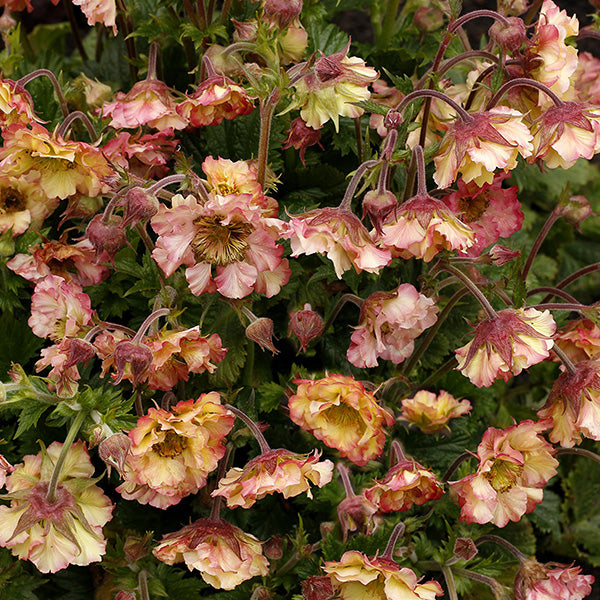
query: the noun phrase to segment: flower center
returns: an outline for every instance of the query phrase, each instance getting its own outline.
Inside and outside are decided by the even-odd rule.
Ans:
[[[11,188],[2,188],[0,191],[0,214],[9,214],[21,211],[26,209],[26,204],[24,195],[20,192]]]
[[[237,191],[236,187],[231,185],[227,182],[223,181],[215,184],[216,191],[219,195],[224,196],[236,193]]]
[[[233,221],[225,225],[221,223],[222,217],[216,215],[212,216],[203,216],[193,220],[198,230],[191,243],[191,249],[197,262],[206,262],[216,266],[223,266],[242,261],[249,246],[247,239],[253,230],[252,224],[241,221]]]
[[[343,427],[348,426],[352,426],[360,430],[364,429],[364,423],[359,419],[357,419],[357,411],[353,408],[342,403],[342,404],[328,408],[323,414],[324,417],[330,425]]]
[[[502,493],[511,489],[520,479],[523,470],[523,466],[511,462],[500,460],[496,460],[491,468],[489,472],[483,474],[490,482],[495,491]]]
[[[156,443],[152,446],[152,450],[162,457],[174,458],[180,455],[187,447],[187,439],[179,435],[173,431],[167,431],[164,440],[161,442]]]
[[[461,213],[461,220],[465,223],[470,223],[479,220],[491,203],[484,193],[473,198],[469,199],[459,199],[459,210]]]

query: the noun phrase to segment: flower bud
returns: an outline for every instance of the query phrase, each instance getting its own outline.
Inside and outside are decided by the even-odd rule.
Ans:
[[[127,365],[130,364],[133,386],[135,387],[152,362],[153,356],[152,350],[144,344],[136,343],[129,340],[123,340],[118,343],[114,352],[114,362],[117,373],[117,377],[113,382],[115,385],[121,382]]]
[[[312,340],[321,336],[323,332],[324,324],[323,320],[319,314],[314,311],[309,303],[305,303],[303,310],[292,312],[290,314],[289,332],[295,335],[301,343],[300,351],[305,352],[308,345]]]
[[[126,236],[121,222],[121,218],[113,214],[108,220],[108,222],[104,222],[102,214],[98,214],[91,219],[86,231],[86,236],[94,247],[98,256],[105,252],[112,259],[116,253],[126,241]]]
[[[426,33],[435,31],[441,28],[444,23],[444,15],[442,11],[437,8],[428,6],[421,6],[415,11],[413,19],[414,24],[421,32]]]
[[[305,166],[305,154],[308,147],[318,143],[321,137],[321,131],[308,126],[300,116],[291,122],[289,130],[287,132],[287,137],[281,149],[286,149],[292,147],[299,151],[300,156],[303,166]]]
[[[453,550],[455,558],[456,557],[463,560],[468,561],[475,557],[478,553],[477,547],[472,539],[468,538],[457,538]]]
[[[123,549],[126,558],[130,563],[134,563],[150,554],[150,548],[149,548],[152,536],[152,532],[148,532],[142,538],[133,536],[126,538]]]
[[[0,34],[5,35],[9,33],[17,24],[16,20],[12,17],[9,11],[5,10],[0,18]]]
[[[345,543],[347,537],[348,531],[354,531],[359,530],[367,536],[371,535],[378,527],[382,521],[381,517],[377,518],[376,514],[378,510],[378,506],[361,494],[347,497],[339,503],[337,510],[338,518],[342,532],[342,538]]]
[[[585,196],[581,195],[571,196],[566,200],[561,200],[561,201],[556,209],[558,215],[564,218],[565,220],[579,229],[579,225],[586,219],[594,214],[590,205]]]
[[[526,30],[524,22],[519,17],[507,17],[509,24],[507,25],[500,21],[495,22],[490,29],[490,37],[495,42],[505,51],[509,53],[514,53],[518,51],[526,40]]]
[[[398,202],[394,194],[388,190],[378,191],[380,190],[373,190],[366,193],[363,202],[363,215],[367,213],[378,234],[383,234],[382,227],[383,223],[388,215],[398,206]]]
[[[263,552],[266,557],[272,560],[277,560],[281,558],[283,554],[283,540],[281,536],[275,535],[263,544]]]
[[[134,187],[125,194],[125,211],[122,226],[135,224],[139,221],[145,221],[151,218],[158,212],[159,204],[158,200],[155,195],[140,187]]]
[[[502,266],[506,264],[516,258],[521,254],[519,250],[513,250],[510,248],[502,245],[496,244],[490,249],[489,253],[489,257],[492,263],[497,266]]]
[[[290,24],[293,20],[299,16],[302,10],[303,4],[303,0],[265,0],[264,5],[264,13],[267,18],[277,23],[282,28],[283,28]]]
[[[403,121],[402,114],[394,109],[390,109],[384,118],[384,127],[389,130],[392,129],[397,129]]]
[[[274,325],[272,319],[263,317],[255,320],[247,327],[245,333],[247,338],[256,343],[264,350],[269,350],[275,355],[279,353],[273,343],[274,333]]]
[[[329,576],[312,576],[301,583],[302,594],[305,600],[328,600],[334,596],[334,593],[331,580]]]
[[[120,473],[124,472],[125,461],[131,446],[131,442],[128,436],[122,433],[116,433],[100,442],[98,449],[98,453],[101,459],[107,465],[109,472],[112,466]]]
[[[136,595],[133,593],[129,591],[120,591],[115,595],[113,600],[136,600]]]
[[[63,366],[63,370],[78,364],[88,362],[96,353],[96,349],[93,344],[81,338],[74,338],[70,340],[68,348],[68,356],[67,360]]]

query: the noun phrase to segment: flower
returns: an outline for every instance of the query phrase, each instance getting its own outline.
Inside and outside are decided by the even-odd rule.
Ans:
[[[303,166],[306,166],[305,161],[305,154],[308,147],[318,143],[321,137],[321,131],[318,129],[314,129],[306,125],[302,118],[298,117],[291,122],[282,150],[293,147],[294,149],[299,150],[299,155]]]
[[[551,418],[553,423],[548,438],[554,443],[558,443],[564,447],[572,447],[577,444],[581,443],[581,436],[600,441],[600,360],[584,360],[576,364],[573,372],[567,370],[561,373],[552,388],[545,404],[538,412],[539,419]]]
[[[461,251],[465,254],[474,257],[479,256],[485,248],[496,242],[500,237],[507,238],[521,229],[524,217],[520,204],[517,198],[517,187],[513,186],[506,188],[502,188],[502,182],[509,177],[509,173],[500,173],[495,175],[491,184],[486,183],[480,187],[473,182],[466,184],[462,179],[458,179],[458,191],[453,192],[442,199],[445,204],[458,215],[459,219],[473,230],[475,237],[473,245]]]
[[[284,223],[274,218],[262,219],[262,208],[253,203],[251,194],[212,195],[205,203],[192,196],[173,196],[170,209],[162,205],[151,221],[152,226],[159,236],[152,256],[168,277],[182,264],[186,265],[186,276],[190,289],[194,295],[217,291],[229,298],[242,298],[255,291],[270,297],[276,295],[288,280],[291,273],[286,259],[282,259],[283,246],[275,242]]]
[[[363,492],[366,498],[376,505],[381,512],[407,511],[415,504],[422,505],[427,502],[439,499],[444,493],[442,486],[433,473],[412,459],[403,459],[391,467],[382,480],[376,480],[374,484]]]
[[[578,362],[583,360],[596,358],[600,353],[600,328],[590,319],[581,318],[569,321],[563,331],[558,331],[555,337],[555,342],[558,347],[565,352],[571,361]]]
[[[224,497],[229,508],[241,507],[248,508],[254,505],[256,501],[276,492],[283,494],[284,498],[293,497],[306,492],[309,498],[313,498],[310,489],[311,484],[322,487],[332,480],[333,464],[330,460],[319,462],[320,453],[315,450],[312,454],[298,454],[282,448],[265,452],[249,461],[244,468],[231,468],[219,482],[216,490],[211,493],[213,497]]]
[[[115,129],[128,128],[135,128],[145,125],[158,130],[163,130],[168,128],[177,129],[184,129],[188,124],[187,120],[176,112],[176,104],[167,85],[159,80],[152,77],[135,83],[128,93],[118,92],[114,102],[105,103],[100,111],[103,118],[111,118],[109,126]]]
[[[549,311],[541,312],[533,308],[524,309],[506,309],[498,312],[496,316],[486,318],[476,326],[474,339],[466,345],[455,351],[458,362],[457,368],[478,387],[486,387],[492,384],[495,379],[502,377],[506,382],[512,375],[517,375],[524,369],[549,357],[549,352],[553,345],[552,336],[556,329],[556,325]]]
[[[296,257],[302,254],[310,255],[315,253],[324,254],[333,262],[336,274],[340,279],[345,271],[353,267],[357,273],[364,271],[378,273],[382,267],[389,265],[392,258],[389,250],[377,248],[368,232],[360,220],[349,210],[328,207],[311,211],[307,213],[292,216],[282,236],[291,240],[292,256]]]
[[[113,171],[99,149],[86,143],[67,140],[56,134],[51,134],[40,124],[34,122],[28,127],[19,123],[14,123],[3,130],[4,145],[0,150],[0,162],[4,175],[24,178],[29,182],[39,186],[48,199],[64,199],[78,192],[93,197],[108,189],[106,181],[112,177]]]
[[[581,575],[581,568],[553,563],[545,565],[528,560],[521,567],[515,579],[515,600],[561,600],[565,599],[574,600],[581,600],[592,592],[592,585],[596,579],[591,575]]]
[[[559,106],[549,106],[534,122],[533,131],[533,152],[527,162],[534,162],[541,157],[548,168],[560,168],[568,169],[580,158],[591,159],[600,149],[599,137],[600,129],[600,114],[597,107],[582,103],[566,102]]]
[[[80,376],[77,366],[69,363],[71,355],[71,345],[74,339],[79,339],[66,337],[60,343],[41,350],[41,358],[35,363],[37,373],[48,366],[53,366],[48,375],[48,379],[52,382],[48,387],[57,393],[58,398],[70,398],[74,396],[78,389],[78,383]]]
[[[42,338],[48,337],[54,341],[58,341],[65,337],[73,337],[85,326],[89,324],[92,318],[91,300],[77,283],[68,283],[61,277],[54,275],[49,275],[36,284],[32,297],[31,314],[28,323],[35,335]]]
[[[184,118],[191,127],[198,127],[219,125],[224,119],[232,120],[241,115],[248,115],[254,107],[245,89],[224,76],[215,75],[203,81],[191,96],[187,96],[176,108],[178,114]]]
[[[385,442],[385,426],[390,427],[394,422],[393,415],[379,405],[374,395],[366,391],[363,385],[350,376],[334,374],[316,381],[299,379],[293,382],[298,385],[297,392],[289,398],[290,417],[293,422],[311,433],[329,447],[337,449],[340,454],[360,466],[366,465],[368,461],[377,458],[383,450]]]
[[[316,60],[312,71],[294,83],[296,98],[289,110],[300,107],[300,115],[308,127],[315,129],[321,128],[327,121],[332,120],[337,132],[339,129],[339,115],[354,118],[361,116],[364,112],[357,104],[370,98],[369,84],[373,82],[378,78],[378,74],[372,67],[368,67],[360,57],[348,57],[349,44],[344,50],[329,56],[322,56]]]
[[[339,561],[326,561],[323,569],[330,577],[334,591],[341,600],[357,600],[365,598],[372,600],[390,600],[398,598],[404,600],[433,600],[444,593],[439,584],[433,580],[420,585],[416,575],[410,568],[402,568],[390,559],[382,557],[368,557],[357,551],[346,551]]]
[[[234,416],[222,406],[219,394],[215,391],[201,395],[197,400],[180,401],[168,411],[160,408],[150,408],[145,416],[139,418],[136,426],[128,434],[132,444],[125,461],[125,468],[122,474],[125,482],[117,489],[126,500],[134,499],[141,503],[163,508],[176,504],[184,497],[197,491],[205,485],[208,474],[216,469],[218,462],[225,454],[223,439],[233,427]]]
[[[4,128],[6,126],[16,122],[21,123],[25,125],[33,121],[38,121],[35,115],[32,98],[25,88],[13,80],[0,78],[0,126]]]
[[[600,66],[600,60],[588,52],[581,52],[578,57],[577,68],[573,77],[573,83],[576,90],[576,97],[579,102],[586,102],[595,105],[600,105],[600,80],[599,76]]]
[[[115,0],[73,0],[74,4],[80,7],[87,19],[88,26],[92,26],[96,23],[101,23],[108,28],[112,28],[113,35],[117,36],[116,15],[116,4]]]
[[[490,427],[486,431],[477,450],[479,464],[476,472],[450,484],[453,491],[457,496],[461,509],[460,519],[469,523],[491,523],[502,528],[510,521],[518,521],[526,513],[532,512],[543,499],[543,487],[556,473],[558,462],[553,456],[555,449],[539,435],[549,427],[549,421],[534,422],[527,420],[503,430]]]
[[[377,504],[368,499],[364,493],[349,495],[338,504],[337,511],[338,519],[342,533],[342,540],[346,541],[348,532],[360,530],[364,535],[369,536],[373,534],[381,524],[382,518],[377,514],[379,510]]]
[[[203,518],[185,526],[179,531],[165,535],[153,551],[154,556],[164,563],[171,565],[184,561],[190,570],[197,569],[206,583],[217,589],[231,590],[244,581],[256,576],[267,576],[269,562],[263,555],[261,542],[253,536],[232,525],[223,519]]]
[[[380,245],[392,251],[393,255],[408,259],[413,257],[422,259],[427,263],[442,250],[458,250],[463,251],[473,244],[474,238],[471,227],[460,220],[458,214],[449,209],[442,201],[425,194],[419,194],[400,205],[390,213],[381,226],[382,232],[379,238]]]
[[[526,158],[531,155],[533,148],[531,142],[532,136],[522,119],[523,115],[516,110],[503,106],[496,106],[486,112],[470,113],[469,119],[457,118],[450,126],[443,139],[439,150],[434,159],[436,170],[433,177],[440,188],[446,188],[454,181],[460,171],[465,184],[474,181],[479,187],[485,183],[492,184],[494,176],[494,169],[500,168],[508,172],[516,167],[518,154]]]
[[[438,310],[433,300],[421,294],[410,284],[400,284],[396,292],[376,292],[366,299],[361,309],[359,324],[352,335],[347,357],[352,364],[360,368],[377,366],[379,358],[399,364],[412,354],[414,347],[414,339],[436,322]]]
[[[79,441],[70,447],[60,471],[54,500],[48,498],[49,482],[64,444],[54,442],[36,455],[25,455],[22,464],[16,466],[12,474],[7,477],[6,486],[9,493],[3,497],[10,501],[10,506],[0,506],[0,546],[10,548],[11,552],[20,559],[31,560],[42,573],[55,572],[72,564],[82,566],[99,561],[105,552],[106,542],[103,537],[102,528],[110,519],[113,507],[109,499],[95,483],[94,470],[84,444]]]
[[[5,459],[3,455],[0,455],[0,488],[4,487],[6,480],[7,475],[8,475],[14,471],[14,467]]]
[[[411,398],[402,399],[402,410],[400,418],[419,428],[424,433],[435,433],[445,429],[449,430],[448,424],[449,420],[469,413],[471,409],[471,403],[467,400],[458,401],[446,391],[442,390],[437,394],[424,390],[420,390]]]

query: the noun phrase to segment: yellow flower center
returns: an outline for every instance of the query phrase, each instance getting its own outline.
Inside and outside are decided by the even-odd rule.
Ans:
[[[483,474],[490,482],[495,491],[502,493],[511,489],[519,480],[523,471],[523,466],[514,463],[501,460],[496,460],[488,473]]]
[[[231,185],[227,182],[223,181],[215,184],[215,187],[218,194],[224,196],[237,193],[236,187]]]
[[[152,446],[152,450],[160,456],[164,457],[172,458],[181,455],[187,447],[187,438],[181,436],[173,431],[167,431],[164,439],[162,442],[158,442]]]
[[[25,198],[23,194],[15,189],[7,187],[0,189],[0,214],[9,214],[25,210],[26,206]]]
[[[342,404],[330,407],[323,414],[324,418],[329,424],[342,427],[352,425],[359,427],[364,426],[362,419],[357,419],[357,412],[354,408],[342,403]]]
[[[199,262],[206,262],[216,266],[223,266],[242,261],[249,245],[247,239],[254,229],[249,223],[241,221],[233,221],[225,225],[221,223],[222,217],[214,215],[199,217],[193,221],[198,229],[190,245],[195,258]]]

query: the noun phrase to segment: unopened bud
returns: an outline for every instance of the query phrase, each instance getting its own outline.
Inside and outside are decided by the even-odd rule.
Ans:
[[[129,537],[125,540],[123,548],[125,556],[129,563],[133,563],[144,557],[149,555],[149,547],[151,542],[152,534],[148,533],[141,538],[133,536]]]
[[[297,337],[300,343],[300,351],[305,352],[308,345],[312,340],[321,336],[323,332],[324,326],[323,320],[319,314],[312,310],[311,304],[306,303],[301,311],[290,312],[289,331]]]
[[[124,472],[125,461],[131,446],[131,442],[128,436],[122,433],[115,433],[101,442],[98,447],[98,453],[101,459],[107,466],[109,470],[112,466],[120,473]]]
[[[583,221],[594,214],[590,205],[585,196],[581,195],[571,196],[566,201],[562,199],[556,210],[558,215],[564,218],[568,222],[578,228]]]
[[[428,6],[421,6],[414,13],[413,21],[416,27],[422,32],[426,33],[438,30],[443,26],[445,20],[443,12],[437,8]]]
[[[381,235],[383,223],[388,215],[399,205],[396,197],[391,191],[387,190],[380,191],[378,190],[373,190],[366,193],[363,202],[363,215],[367,213],[371,221],[377,232]]]
[[[121,217],[113,214],[106,223],[103,220],[103,215],[99,214],[94,216],[88,225],[86,232],[86,236],[90,241],[99,256],[105,251],[111,259],[126,241],[126,236],[121,221]]]
[[[290,127],[287,133],[287,137],[281,149],[286,149],[292,147],[300,151],[300,159],[305,167],[305,157],[306,149],[311,146],[318,143],[321,137],[321,131],[308,126],[302,118],[298,117],[291,122]]]
[[[454,555],[458,558],[468,561],[475,557],[478,553],[477,547],[472,539],[468,538],[457,538],[453,549]]]
[[[246,41],[253,40],[256,38],[258,26],[256,21],[245,21],[241,22],[234,19],[232,21],[234,28],[234,41]]]
[[[113,600],[136,600],[136,597],[134,593],[127,591],[120,591],[115,595]]]
[[[339,503],[337,510],[338,518],[342,532],[342,538],[345,543],[348,532],[359,530],[367,536],[369,536],[377,529],[381,522],[381,517],[377,518],[376,514],[379,508],[362,494],[347,497]]]
[[[290,24],[293,20],[299,16],[302,10],[303,4],[303,0],[265,0],[264,5],[264,13],[267,18],[277,23],[282,28],[283,28]]]
[[[403,121],[402,114],[398,111],[392,109],[387,112],[384,118],[384,127],[389,130],[392,129],[397,129]]]
[[[516,258],[521,254],[519,250],[512,250],[511,248],[501,245],[497,244],[490,249],[489,253],[489,257],[492,263],[497,266],[502,266],[506,264]]]
[[[132,382],[135,387],[152,362],[153,356],[152,350],[144,344],[132,342],[128,340],[124,340],[117,343],[114,353],[114,362],[117,372],[117,376],[113,383],[114,384],[120,383],[124,375],[127,365],[130,365],[132,378]]]
[[[517,16],[522,14],[527,11],[531,4],[530,0],[498,0],[497,5],[497,9],[499,13],[505,16],[513,15]]]
[[[96,349],[92,343],[80,338],[74,338],[70,340],[68,347],[68,356],[67,360],[63,366],[64,370],[78,364],[88,362],[96,353]]]
[[[139,221],[145,221],[151,218],[158,212],[159,204],[158,200],[155,195],[140,187],[134,187],[127,192],[124,197],[125,211],[122,226],[135,224]]]
[[[262,317],[255,320],[247,327],[245,333],[247,338],[256,343],[264,350],[269,350],[275,355],[279,353],[273,343],[274,335],[274,322],[269,318]]]
[[[526,29],[523,20],[517,17],[507,17],[508,25],[500,21],[495,21],[490,30],[490,38],[494,41],[504,50],[510,53],[514,53],[518,51],[526,40]]]
[[[302,594],[305,600],[330,600],[334,595],[334,593],[331,580],[329,576],[312,576],[301,583]]]
[[[9,11],[5,10],[0,18],[0,34],[5,35],[11,31],[17,24],[16,20],[12,17]]]
[[[266,557],[272,560],[276,560],[280,559],[283,555],[283,540],[281,536],[275,535],[263,544],[263,551]]]

